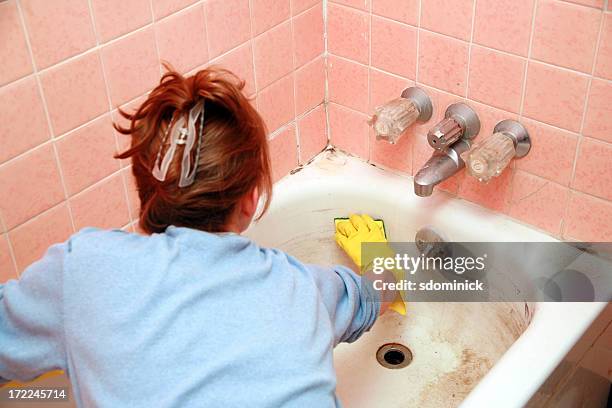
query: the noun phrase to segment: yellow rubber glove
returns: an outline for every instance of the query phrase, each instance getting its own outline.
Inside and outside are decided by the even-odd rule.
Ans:
[[[383,231],[369,215],[364,214],[360,216],[355,214],[351,214],[349,220],[341,221],[337,223],[336,228],[335,239],[337,243],[347,254],[359,268],[360,273],[364,273],[364,268],[368,265],[362,265],[361,254],[361,244],[366,242],[368,243],[377,242],[381,243],[388,242]],[[402,315],[406,315],[406,308],[399,291],[389,308]],[[394,256],[393,252],[389,247],[390,256]]]

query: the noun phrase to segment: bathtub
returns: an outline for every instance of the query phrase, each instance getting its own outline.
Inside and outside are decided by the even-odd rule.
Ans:
[[[606,303],[409,303],[406,318],[391,312],[381,317],[370,331],[353,344],[341,344],[333,351],[338,380],[337,392],[345,407],[505,407],[540,406],[547,396],[538,396],[539,390],[606,307]],[[411,177],[394,174],[330,148],[307,164],[275,184],[272,203],[268,213],[246,233],[262,245],[280,248],[304,262],[331,265],[339,263],[349,265],[350,261],[333,241],[333,217],[343,217],[351,212],[364,213],[384,219],[388,235],[394,241],[414,241],[416,231],[423,226],[430,226],[441,232],[451,241],[539,242],[554,241],[551,237],[505,217],[438,191],[428,198],[421,198],[413,194]],[[413,360],[406,368],[392,370],[384,367],[376,360],[377,349],[387,343],[399,343],[411,349]]]

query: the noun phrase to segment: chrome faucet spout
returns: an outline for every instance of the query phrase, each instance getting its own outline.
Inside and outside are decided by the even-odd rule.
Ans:
[[[426,197],[431,195],[435,186],[445,180],[449,178],[465,167],[465,163],[460,154],[470,149],[470,141],[461,139],[445,150],[435,150],[431,157],[417,173],[414,178],[414,190],[416,195],[422,197]]]

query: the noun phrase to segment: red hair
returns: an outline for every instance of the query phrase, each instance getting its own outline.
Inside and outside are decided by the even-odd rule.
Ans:
[[[213,67],[202,70],[192,76],[184,77],[167,66],[168,71],[138,110],[133,115],[119,109],[120,114],[131,122],[126,129],[115,123],[114,127],[120,133],[131,136],[131,148],[115,157],[122,159],[131,157],[133,174],[135,178],[141,204],[140,211],[140,226],[147,233],[163,232],[169,225],[182,226],[212,232],[223,231],[239,200],[256,188],[265,199],[264,207],[258,218],[267,211],[272,190],[271,169],[264,122],[242,92],[245,83],[239,80],[229,71]],[[159,181],[151,175],[163,136],[171,121],[179,115],[188,115],[191,108],[203,99],[205,109],[202,141],[195,180],[191,187],[178,187],[181,169],[182,146],[177,150],[164,181]],[[163,155],[167,146],[161,146]]]

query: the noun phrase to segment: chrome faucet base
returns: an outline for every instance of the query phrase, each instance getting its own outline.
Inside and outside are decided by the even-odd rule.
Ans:
[[[420,113],[417,119],[417,122],[423,123],[428,121],[431,117],[433,113],[433,106],[431,100],[427,94],[421,88],[415,87],[411,87],[406,89],[402,92],[401,97],[412,100],[415,104]]]
[[[494,134],[499,132],[503,133],[512,139],[515,149],[515,158],[521,158],[527,155],[531,148],[531,141],[527,130],[522,124],[514,120],[509,119],[499,122],[494,129]]]

